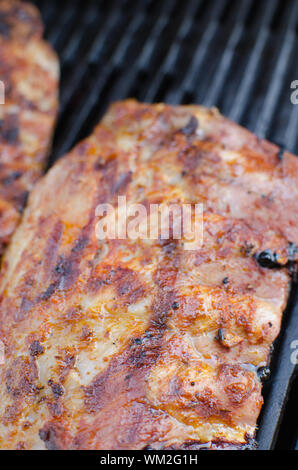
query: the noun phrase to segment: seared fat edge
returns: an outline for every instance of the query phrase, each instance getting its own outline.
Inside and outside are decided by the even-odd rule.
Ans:
[[[58,60],[51,47],[41,39],[43,28],[39,13],[33,5],[13,0],[0,0],[0,80],[5,84],[5,104],[0,104],[0,255],[2,254],[13,233],[18,222],[29,192],[40,175],[49,149],[58,107]]]
[[[257,371],[268,363],[271,345],[278,333],[289,290],[290,278],[286,268],[289,242],[297,243],[295,219],[297,215],[297,160],[287,152],[280,161],[276,147],[263,141],[222,117],[218,112],[198,107],[172,107],[161,104],[149,105],[130,100],[114,104],[91,136],[76,146],[67,156],[57,163],[32,191],[24,217],[5,256],[5,268],[1,284],[0,323],[1,337],[5,344],[5,364],[1,366],[0,405],[0,448],[49,449],[167,449],[212,447],[229,448],[245,447],[255,435],[257,418],[262,405],[261,384]],[[199,250],[188,251],[183,248],[183,240],[97,240],[95,208],[100,203],[116,204],[118,195],[125,195],[128,203],[204,203],[204,244]],[[279,263],[274,270],[261,266],[258,255],[265,252],[275,253]],[[262,192],[278,195],[269,205]],[[235,188],[239,191],[232,204],[227,202]],[[251,208],[251,191],[255,192],[255,206]]]

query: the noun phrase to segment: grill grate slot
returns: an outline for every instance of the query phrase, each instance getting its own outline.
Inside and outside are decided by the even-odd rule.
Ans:
[[[255,129],[261,137],[265,137],[268,133],[271,117],[273,116],[281,89],[284,83],[284,79],[290,56],[292,50],[295,42],[295,25],[297,20],[298,8],[298,3],[294,2],[293,8],[289,9],[288,14],[289,19],[283,44],[280,50],[276,66],[272,76],[264,102],[262,112],[258,120],[257,120]]]
[[[231,119],[239,122],[243,122],[243,114],[251,96],[253,87],[261,59],[264,48],[269,36],[269,24],[279,0],[276,0],[271,2],[267,2],[265,8],[260,16],[262,20],[259,26],[255,41],[251,51],[248,57],[248,62],[245,68],[243,79],[239,86],[236,89],[236,94],[230,114]]]
[[[281,450],[291,450],[295,448],[298,437],[297,427],[298,417],[297,397],[298,393],[298,378],[297,373],[292,382],[288,402],[286,403],[285,414],[285,418],[282,423],[278,437],[276,443],[276,449]],[[295,449],[298,450],[298,447]]]
[[[213,82],[211,85],[206,97],[204,100],[204,104],[207,106],[212,106],[217,102],[227,75],[231,67],[231,65],[237,44],[238,44],[243,33],[244,27],[245,26],[244,21],[252,5],[252,2],[247,2],[244,9],[238,10],[238,16],[236,19],[234,27],[230,34],[226,47],[223,53],[218,67],[215,72]]]
[[[178,31],[177,29],[176,37],[170,46],[167,54],[164,61],[159,70],[158,74],[156,78],[149,87],[144,97],[148,101],[152,101],[156,98],[164,80],[172,75],[177,61],[181,46],[181,43],[189,33],[192,23],[192,18],[195,12],[195,8],[196,6],[194,2],[187,4],[188,7],[184,16],[183,20],[180,25]]]
[[[256,0],[157,0],[66,0],[63,4],[57,0],[36,0],[46,24],[46,36],[53,44],[59,54],[62,70],[60,119],[58,125],[50,164],[79,140],[89,133],[105,111],[109,102],[133,96],[140,100],[169,102],[174,104],[194,102],[219,107],[223,113],[254,131],[258,135],[278,142],[282,146],[298,154],[298,106],[290,104],[291,82],[298,78],[298,64],[295,56],[298,45],[297,27],[298,21],[298,3],[294,0],[275,0],[263,2]],[[260,420],[258,439],[261,449],[278,448],[298,448],[298,433],[295,394],[298,390],[297,367],[290,362],[291,342],[298,339],[298,288],[293,291],[284,319],[282,332],[276,343],[272,361],[271,379],[264,386],[265,404]]]
[[[76,14],[76,10],[72,6],[71,2],[67,1],[61,14],[58,18],[56,17],[50,28],[47,33],[49,41],[53,44],[55,48],[59,48],[62,43],[64,38],[67,38],[70,29],[73,21]]]
[[[223,2],[214,2],[212,5],[212,11],[210,15],[211,18],[207,18],[205,22],[200,27],[201,37],[197,38],[194,46],[192,58],[189,65],[189,69],[185,68],[185,76],[180,85],[179,89],[175,89],[175,98],[170,99],[170,102],[177,104],[181,102],[188,102],[192,101],[192,95],[199,81],[199,71],[207,55],[209,45],[215,37],[218,29],[220,16],[228,2],[221,1]],[[200,47],[196,47],[198,43]]]

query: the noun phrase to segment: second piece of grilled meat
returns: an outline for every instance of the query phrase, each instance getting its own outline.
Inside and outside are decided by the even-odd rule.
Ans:
[[[43,26],[38,12],[33,5],[13,0],[0,0],[0,79],[5,89],[5,104],[0,104],[0,255],[2,254],[18,222],[29,192],[40,175],[50,146],[58,107],[58,60],[50,46],[42,40]]]
[[[24,218],[6,254],[0,293],[0,336],[5,344],[5,363],[0,368],[0,447],[31,449],[152,449],[244,448],[252,442],[263,399],[257,370],[267,364],[271,345],[278,334],[291,283],[286,265],[294,262],[297,233],[297,159],[287,152],[281,161],[276,146],[264,141],[224,118],[216,111],[197,106],[181,107],[141,104],[131,100],[113,105],[94,133],[54,166],[31,193]],[[117,206],[118,195],[126,196],[127,203],[158,204],[204,203],[204,244],[195,250],[184,250],[183,239],[113,239],[99,242],[96,236],[96,207],[102,202]]]

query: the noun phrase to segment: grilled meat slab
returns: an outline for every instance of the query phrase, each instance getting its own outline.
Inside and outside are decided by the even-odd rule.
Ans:
[[[43,26],[38,12],[33,5],[12,0],[0,0],[0,79],[5,85],[5,104],[0,104],[0,256],[9,241],[18,222],[29,192],[40,175],[49,149],[56,117],[58,104],[57,96],[58,88],[58,62],[56,56],[48,44],[41,39]]]
[[[263,401],[259,373],[268,363],[271,345],[278,334],[290,287],[289,264],[294,265],[297,241],[297,199],[298,159],[286,152],[281,160],[277,147],[256,137],[212,110],[197,106],[171,107],[163,104],[149,105],[129,100],[113,105],[93,134],[57,163],[32,191],[24,217],[5,256],[0,291],[0,333],[5,346],[5,363],[0,369],[0,447],[28,449],[145,449],[245,448],[253,442],[257,420]],[[183,239],[118,239],[99,241],[96,236],[96,207],[102,203],[116,204],[119,195],[126,196],[128,203],[204,203],[204,244],[196,250],[184,250]]]

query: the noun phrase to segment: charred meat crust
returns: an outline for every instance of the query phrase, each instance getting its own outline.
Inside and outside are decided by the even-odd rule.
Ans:
[[[197,106],[181,107],[142,104],[130,99],[113,105],[93,134],[57,163],[31,193],[25,216],[4,259],[0,290],[0,334],[5,344],[6,360],[0,371],[0,448],[94,449],[148,449],[251,448],[262,403],[262,382],[267,376],[271,345],[278,335],[291,281],[288,269],[296,266],[298,235],[296,229],[298,163],[294,156],[285,152],[282,161],[277,158],[277,148],[227,120],[216,111]],[[184,250],[184,240],[174,239],[172,229],[168,240],[96,239],[96,208],[99,203],[116,205],[119,194],[127,197],[127,203],[141,203],[148,207],[152,203],[204,203],[204,242],[195,250]],[[19,181],[18,175],[11,174],[11,181]]]
[[[17,0],[1,0],[0,7],[0,38],[4,40],[18,40],[27,41],[34,37],[40,38],[43,32],[43,27],[38,10],[31,4],[27,2],[21,2]]]
[[[41,174],[44,163],[50,146],[58,105],[58,60],[51,47],[42,40],[43,25],[39,13],[35,7],[29,3],[12,0],[1,0],[0,5],[0,75],[5,87],[5,104],[0,104],[0,254],[1,256],[14,231],[27,200],[27,196]]]

